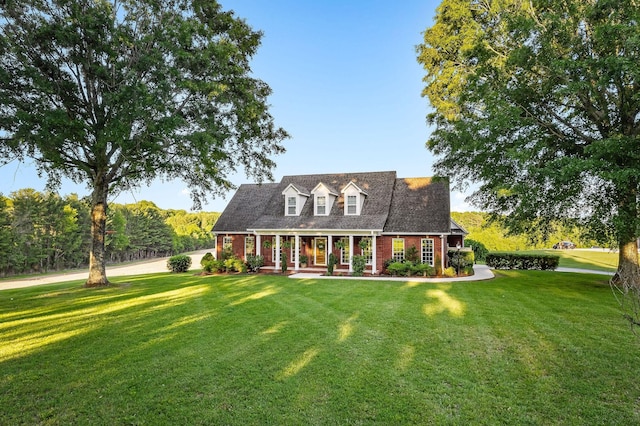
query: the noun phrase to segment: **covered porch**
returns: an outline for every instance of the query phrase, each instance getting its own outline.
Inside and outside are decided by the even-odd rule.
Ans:
[[[296,271],[326,272],[332,253],[336,258],[334,273],[353,273],[353,256],[364,256],[366,260],[365,273],[374,274],[378,271],[377,252],[378,233],[372,232],[320,232],[306,233],[286,231],[254,231],[256,240],[256,254],[264,256],[265,265],[262,269],[278,271],[282,270],[282,263],[286,262],[288,270]]]

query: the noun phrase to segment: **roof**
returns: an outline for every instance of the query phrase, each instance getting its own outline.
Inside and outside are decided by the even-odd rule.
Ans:
[[[303,175],[284,176],[279,183],[257,185],[253,184],[244,184],[240,186],[214,226],[213,233],[240,233],[273,230],[284,231],[343,230],[381,232],[426,233],[449,233],[451,224],[450,219],[449,190],[447,181],[428,178],[396,178],[396,171],[376,172]],[[314,188],[321,183],[330,189],[343,188],[351,184],[362,190],[364,199],[360,215],[344,215],[344,193],[338,196],[327,216],[314,216],[314,200],[311,196],[304,205],[299,216],[285,216],[285,200],[282,192],[291,185],[298,189]]]

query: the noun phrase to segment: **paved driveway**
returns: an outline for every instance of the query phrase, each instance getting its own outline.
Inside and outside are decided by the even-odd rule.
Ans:
[[[86,280],[88,276],[88,269],[59,274],[50,274],[38,276],[33,276],[16,280],[6,279],[0,280],[0,290],[22,288],[38,285],[55,283],[78,280]],[[164,272],[168,272],[167,265],[168,257],[122,265],[107,266],[107,276],[112,277]],[[189,254],[192,259],[192,269],[199,269],[201,260],[204,254],[211,250],[204,250]]]

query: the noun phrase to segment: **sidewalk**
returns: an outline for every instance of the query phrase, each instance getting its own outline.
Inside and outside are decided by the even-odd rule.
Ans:
[[[452,282],[475,281],[480,281],[492,279],[495,277],[490,268],[485,265],[474,265],[474,276],[469,276],[446,278],[428,278],[415,276],[409,277],[390,277],[386,276],[366,277],[336,276],[327,276],[320,273],[296,273],[289,276],[289,278],[296,279],[333,279],[362,280],[385,281],[416,282],[433,283]]]

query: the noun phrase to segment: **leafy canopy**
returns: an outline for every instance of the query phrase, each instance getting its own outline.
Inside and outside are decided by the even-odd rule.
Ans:
[[[479,185],[471,200],[481,209],[507,215],[512,228],[524,230],[545,227],[557,218],[579,218],[602,241],[616,240],[622,245],[635,240],[639,233],[638,194],[640,178],[640,5],[637,0],[500,0],[494,1],[444,0],[438,9],[435,24],[424,32],[424,44],[418,47],[419,59],[426,72],[424,93],[434,108],[427,121],[436,127],[427,145],[438,157],[437,172],[451,177],[459,188],[473,182]]]
[[[95,189],[100,184],[113,192],[142,184],[156,178],[181,178],[187,183],[197,207],[204,197],[222,193],[233,187],[229,177],[240,168],[258,181],[269,179],[274,165],[271,156],[285,151],[280,143],[287,135],[284,130],[275,127],[265,99],[271,92],[268,85],[252,76],[249,61],[260,44],[261,34],[211,0],[7,0],[0,9],[0,133],[0,162],[33,157],[40,172],[47,173],[54,188],[64,176]]]

